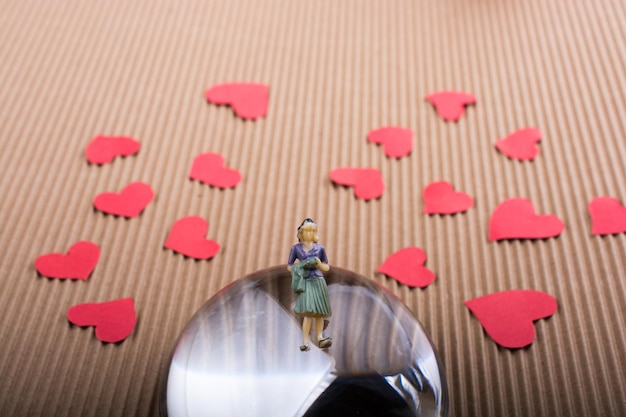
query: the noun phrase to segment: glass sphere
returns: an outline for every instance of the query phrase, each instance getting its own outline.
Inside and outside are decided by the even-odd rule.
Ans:
[[[284,416],[326,417],[367,416],[446,416],[448,409],[447,389],[441,365],[431,341],[410,310],[395,296],[371,280],[346,270],[333,267],[325,275],[333,315],[325,320],[324,336],[333,338],[332,347],[319,349],[313,336],[309,351],[300,351],[302,340],[301,319],[293,311],[297,295],[291,291],[291,275],[283,265],[257,272],[232,283],[209,300],[192,318],[177,341],[168,365],[161,398],[161,415],[171,417],[219,416],[279,417]]]

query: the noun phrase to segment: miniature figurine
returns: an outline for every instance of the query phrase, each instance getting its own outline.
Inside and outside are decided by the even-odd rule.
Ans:
[[[297,229],[297,235],[299,243],[292,246],[288,261],[288,269],[292,275],[292,289],[297,295],[295,313],[303,318],[302,326],[303,340],[300,350],[304,352],[310,350],[309,343],[309,335],[313,321],[315,323],[315,329],[319,348],[327,348],[331,346],[332,338],[323,336],[324,324],[324,319],[332,315],[327,287],[322,271],[328,271],[330,268],[324,247],[318,243],[317,225],[311,218],[306,218]]]

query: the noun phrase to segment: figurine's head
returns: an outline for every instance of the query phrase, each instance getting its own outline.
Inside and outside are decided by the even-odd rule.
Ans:
[[[317,242],[319,238],[317,234],[317,224],[310,218],[306,218],[298,228],[297,235],[299,243],[300,242],[304,241],[302,240]]]

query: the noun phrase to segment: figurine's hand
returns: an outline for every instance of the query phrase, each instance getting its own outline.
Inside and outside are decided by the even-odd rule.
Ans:
[[[316,258],[317,260],[317,268],[321,270],[326,272],[327,271],[331,268],[330,267],[327,263],[320,262],[322,261]]]

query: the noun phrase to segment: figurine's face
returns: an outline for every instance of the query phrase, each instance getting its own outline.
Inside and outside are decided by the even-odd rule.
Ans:
[[[303,227],[300,232],[300,236],[302,241],[305,242],[311,242],[315,240],[316,232],[314,228],[312,227]]]

